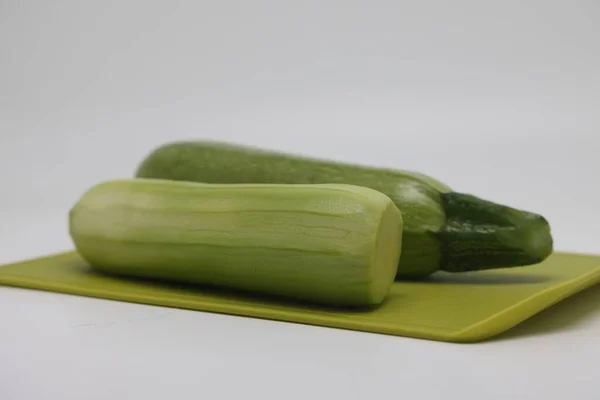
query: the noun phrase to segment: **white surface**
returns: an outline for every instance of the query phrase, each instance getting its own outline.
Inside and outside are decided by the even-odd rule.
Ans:
[[[215,138],[364,163],[418,170],[440,178],[459,190],[545,214],[552,224],[557,249],[599,253],[598,240],[600,93],[600,8],[596,1],[556,2],[359,2],[355,1],[251,2],[31,2],[5,1],[0,3],[0,264],[70,249],[65,212],[84,190],[101,180],[132,175],[137,163],[156,145],[184,138]],[[0,287],[0,399],[107,399],[211,398],[363,399],[380,396],[425,399],[599,399],[600,288],[593,288],[539,315],[496,341],[472,345],[456,345],[127,304]]]

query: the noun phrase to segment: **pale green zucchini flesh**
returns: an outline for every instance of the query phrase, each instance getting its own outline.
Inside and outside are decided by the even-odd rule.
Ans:
[[[484,200],[470,195],[454,192],[444,183],[420,173],[372,167],[312,158],[253,147],[213,141],[198,141],[166,143],[153,151],[138,165],[135,177],[211,183],[245,183],[312,184],[341,183],[367,187],[384,193],[393,201],[402,213],[404,226],[402,252],[398,270],[398,278],[427,276],[439,270],[455,272],[522,266],[541,262],[553,252],[553,242],[548,221],[540,215]]]
[[[212,285],[291,298],[335,306],[364,306],[380,304],[385,298],[397,272],[402,240],[402,215],[387,195],[368,188],[341,184],[302,185],[242,184],[209,184],[147,179],[106,181],[93,187],[84,194],[70,211],[69,220],[70,233],[78,253],[98,270],[116,275]]]

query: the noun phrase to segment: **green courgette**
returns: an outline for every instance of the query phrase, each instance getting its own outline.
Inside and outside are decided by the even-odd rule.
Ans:
[[[369,188],[340,184],[315,185],[223,184],[207,184],[147,179],[126,179],[103,182],[89,189],[69,211],[69,231],[78,253],[94,268],[105,273],[136,278],[147,278],[224,287],[291,298],[333,306],[366,306],[380,304],[385,298],[396,276],[402,241],[402,215],[388,196]]]
[[[211,183],[268,183],[293,184],[344,183],[372,188],[389,196],[402,212],[404,223],[403,246],[398,272],[398,278],[427,276],[439,270],[458,272],[524,266],[541,262],[553,252],[553,241],[548,221],[540,215],[484,200],[471,195],[455,192],[447,185],[429,176],[414,172],[386,169],[313,158],[247,146],[208,140],[168,143],[156,148],[138,166],[135,177]]]

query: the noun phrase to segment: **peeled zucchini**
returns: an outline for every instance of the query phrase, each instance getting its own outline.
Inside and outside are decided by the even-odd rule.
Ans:
[[[105,181],[89,189],[72,208],[69,215],[70,234],[79,254],[99,271],[116,275],[212,285],[268,294],[335,306],[358,306],[377,305],[384,300],[396,276],[402,241],[402,219],[400,211],[386,195],[368,188],[341,184],[303,185],[237,184],[209,184],[147,179]]]
[[[135,177],[211,183],[259,183],[304,184],[342,183],[367,187],[388,195],[402,212],[404,224],[403,245],[397,277],[423,277],[440,270],[455,272],[522,266],[541,262],[552,253],[553,242],[548,221],[542,216],[488,201],[466,194],[454,192],[446,185],[431,177],[419,173],[371,167],[318,159],[216,141],[190,141],[164,144],[153,151],[138,165]]]

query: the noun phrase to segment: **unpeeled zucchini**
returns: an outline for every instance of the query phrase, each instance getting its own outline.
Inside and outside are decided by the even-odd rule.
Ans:
[[[439,270],[455,272],[522,266],[541,262],[551,254],[553,245],[550,227],[546,219],[540,215],[484,200],[468,194],[453,192],[450,187],[431,177],[419,173],[372,167],[312,158],[223,142],[201,140],[168,143],[156,148],[138,166],[135,177],[211,183],[257,183],[304,184],[342,183],[367,187],[381,192],[390,197],[402,212],[404,224],[403,245],[398,271],[398,278],[427,276]]]
[[[211,285],[279,296],[334,306],[364,306],[380,304],[385,298],[397,272],[402,240],[402,215],[388,196],[368,188],[342,184],[304,185],[236,184],[207,184],[147,179],[126,179],[100,183],[87,191],[72,208],[69,215],[70,234],[79,254],[99,271],[115,275]]]

